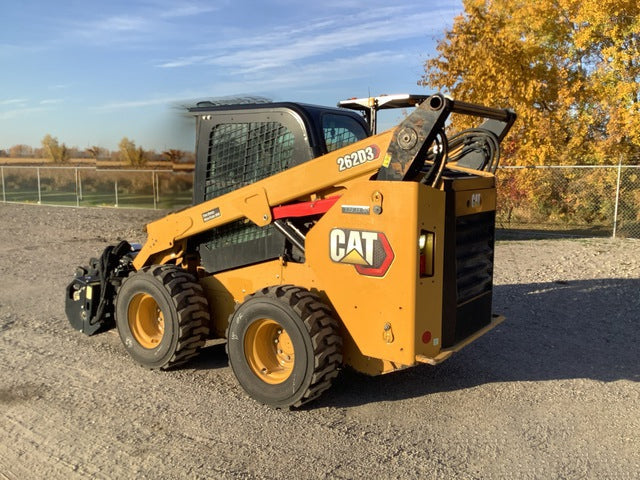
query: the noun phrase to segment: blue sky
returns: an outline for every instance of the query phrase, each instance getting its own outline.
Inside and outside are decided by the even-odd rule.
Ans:
[[[460,0],[326,0],[314,1],[274,0],[267,1],[73,0],[1,0],[0,13],[0,150],[21,143],[36,147],[47,132],[69,145],[84,148],[96,144],[113,150],[125,135],[146,149],[194,149],[194,124],[179,113],[175,106],[198,99],[244,95],[260,95],[279,101],[290,100],[334,106],[338,100],[367,94],[424,92],[416,83],[420,77],[424,60],[435,54],[435,44],[462,8]]]

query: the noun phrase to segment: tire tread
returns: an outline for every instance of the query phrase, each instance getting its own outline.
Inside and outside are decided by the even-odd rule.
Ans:
[[[333,379],[337,377],[343,361],[342,350],[343,341],[339,331],[339,324],[330,308],[316,294],[296,285],[278,285],[264,288],[244,298],[245,302],[251,298],[266,297],[285,303],[297,314],[302,321],[310,337],[314,352],[314,370],[311,378],[311,382],[298,401],[293,402],[291,407],[299,407],[317,398],[325,391],[331,387]],[[235,305],[237,310],[242,303]],[[227,339],[229,332],[229,327],[227,331]]]
[[[131,273],[125,281],[136,276],[149,276],[158,281],[170,296],[177,315],[178,326],[177,331],[178,336],[175,349],[172,354],[162,366],[147,367],[153,369],[167,370],[183,364],[188,360],[198,355],[200,350],[204,345],[209,335],[210,314],[207,300],[195,276],[174,265],[153,265]]]

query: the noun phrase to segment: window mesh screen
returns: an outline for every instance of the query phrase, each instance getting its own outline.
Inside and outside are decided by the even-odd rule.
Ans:
[[[206,175],[205,180],[205,200],[211,199],[250,184],[284,170],[290,165],[294,150],[294,136],[287,128],[277,122],[254,122],[250,123],[217,124],[210,132]],[[261,227],[243,219],[213,229],[206,245],[209,249],[213,249],[268,237],[273,231],[271,226]]]
[[[210,133],[207,166],[205,181],[205,201],[257,181],[284,170],[289,165],[293,155],[294,143],[294,136],[287,128],[277,122],[253,122],[251,123],[242,123],[220,124],[215,126]]]
[[[241,219],[221,226],[212,230],[206,246],[212,250],[218,248],[239,244],[269,236],[275,231],[271,224],[261,228],[248,220]]]

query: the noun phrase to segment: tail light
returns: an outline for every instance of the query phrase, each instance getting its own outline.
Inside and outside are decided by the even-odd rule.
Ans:
[[[430,277],[434,275],[434,257],[435,237],[435,233],[422,230],[418,241],[420,268],[420,277]]]

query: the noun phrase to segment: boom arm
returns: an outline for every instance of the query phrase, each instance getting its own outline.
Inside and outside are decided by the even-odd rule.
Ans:
[[[148,240],[134,261],[134,266],[137,270],[150,263],[163,263],[179,256],[181,248],[179,242],[189,237],[224,224],[246,217],[259,226],[265,226],[273,221],[272,207],[326,192],[373,176],[381,166],[383,157],[388,148],[393,130],[368,138],[265,179],[194,206],[169,215],[147,225]],[[339,159],[370,147],[375,158],[340,171]]]

